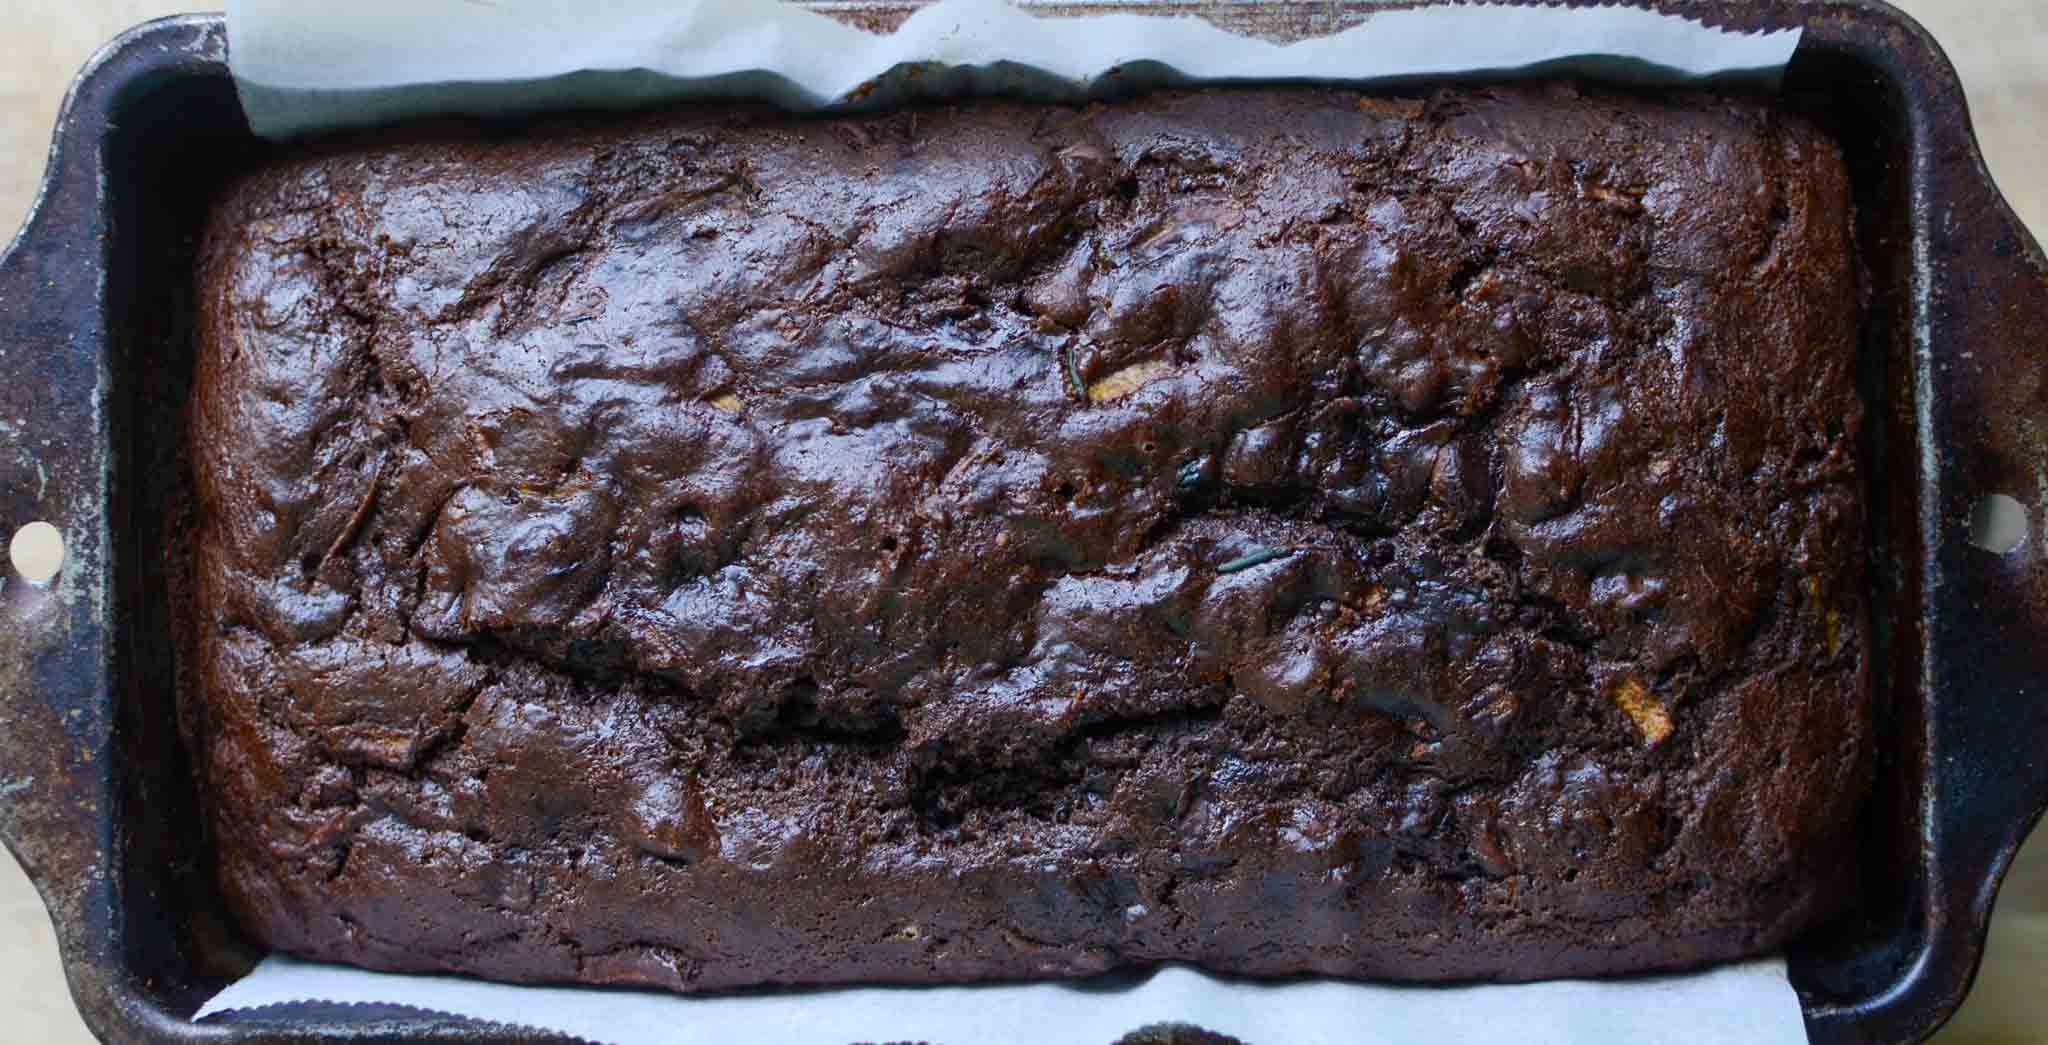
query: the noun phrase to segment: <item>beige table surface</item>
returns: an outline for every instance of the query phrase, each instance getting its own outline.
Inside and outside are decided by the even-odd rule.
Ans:
[[[2048,111],[2048,0],[1894,0],[1931,28],[1960,68],[1992,172],[2027,226],[2048,237],[2048,121],[2033,118]],[[55,112],[70,77],[93,49],[127,25],[186,8],[157,0],[0,0],[9,32],[0,35],[0,238],[12,239],[40,177]],[[2004,890],[1992,932],[1990,952],[1969,1003],[1936,1040],[1943,1045],[1983,1045],[2048,1042],[2048,989],[2036,984],[2048,975],[2048,841],[2037,839],[2021,857]],[[0,856],[0,1041],[70,1045],[92,1041],[73,1010],[57,964],[52,933],[37,896],[11,858]]]

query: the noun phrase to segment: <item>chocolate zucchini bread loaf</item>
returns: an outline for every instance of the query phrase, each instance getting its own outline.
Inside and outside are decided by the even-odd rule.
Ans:
[[[202,255],[194,433],[197,680],[188,712],[225,894],[253,936],[284,951],[383,968],[676,988],[1068,976],[1165,959],[1247,974],[1516,979],[1680,967],[1774,949],[1845,899],[1853,820],[1872,766],[1853,356],[1861,306],[1846,174],[1836,146],[1767,100],[1703,93],[1646,97],[1541,85],[1388,98],[1309,88],[1171,93],[1087,109],[997,102],[829,120],[726,110],[534,129],[426,131],[299,152],[243,180],[218,207]]]

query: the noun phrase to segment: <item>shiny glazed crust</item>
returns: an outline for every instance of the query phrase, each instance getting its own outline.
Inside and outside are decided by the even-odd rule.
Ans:
[[[833,120],[708,111],[506,133],[431,130],[301,152],[248,177],[218,207],[204,248],[194,421],[200,757],[224,890],[250,931],[277,949],[382,968],[674,988],[1063,976],[1164,959],[1253,974],[1518,979],[1673,968],[1771,950],[1849,898],[1852,821],[1871,771],[1855,354],[1860,305],[1847,180],[1836,146],[1764,101],[1705,93],[1636,97],[1553,85],[1382,97],[1325,89],[1207,90],[1079,109],[998,102]]]

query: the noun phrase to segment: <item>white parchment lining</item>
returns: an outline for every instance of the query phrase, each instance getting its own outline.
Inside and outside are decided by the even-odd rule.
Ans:
[[[1691,975],[1623,980],[1423,988],[1318,980],[1271,983],[1220,979],[1183,966],[1165,967],[1133,984],[1107,989],[1051,983],[955,987],[868,988],[702,997],[576,988],[519,987],[457,977],[391,975],[274,957],[208,1003],[198,1015],[312,999],[349,1004],[397,1004],[509,1024],[543,1028],[614,1045],[684,1045],[757,1042],[766,1045],[846,1045],[850,1042],[920,1041],[953,1045],[1108,1045],[1133,1030],[1162,1023],[1189,1023],[1257,1045],[1518,1045],[1525,1043],[1597,1043],[1601,1045],[1769,1045],[1806,1042],[1801,1011],[1779,959],[1730,965]]]
[[[704,94],[758,96],[795,108],[831,104],[903,65],[936,64],[954,75],[923,78],[915,93],[1001,90],[1055,96],[1088,92],[1113,68],[1120,87],[1164,80],[1384,80],[1599,64],[1605,73],[1667,81],[1781,70],[1799,40],[1799,31],[1737,35],[1631,6],[1583,10],[1474,4],[1382,12],[1346,29],[1284,45],[1233,35],[1197,17],[1144,14],[1145,0],[1122,0],[1133,12],[1081,17],[1040,17],[997,0],[944,0],[913,14],[894,35],[871,35],[808,9],[772,0],[370,0],[317,5],[290,0],[229,0],[230,61],[253,129],[277,137],[435,113],[488,113],[598,105],[632,105]],[[1327,11],[1336,5],[1294,0],[1295,7]],[[867,91],[863,100],[890,102],[892,93]]]

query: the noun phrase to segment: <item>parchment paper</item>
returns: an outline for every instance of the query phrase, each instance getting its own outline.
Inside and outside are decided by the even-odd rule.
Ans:
[[[1199,18],[1128,13],[1075,18],[1038,17],[997,0],[945,0],[915,13],[894,35],[871,35],[804,8],[771,0],[355,0],[309,5],[298,0],[229,0],[231,64],[253,129],[272,138],[435,113],[492,113],[581,106],[636,105],[683,96],[751,96],[798,108],[838,103],[858,88],[862,106],[888,105],[911,95],[998,91],[1067,97],[1181,80],[1385,80],[1514,70],[1597,67],[1604,76],[1643,80],[1677,80],[1780,71],[1800,38],[1797,31],[1742,36],[1633,7],[1575,10],[1471,4],[1379,13],[1349,28],[1284,46],[1235,36]],[[914,79],[886,74],[914,64],[922,74]]]
[[[1183,80],[1361,80],[1586,70],[1641,81],[1777,75],[1800,34],[1734,35],[1640,9],[1569,10],[1470,5],[1381,13],[1348,28],[1286,46],[1236,37],[1198,19],[1133,13],[1064,19],[1038,18],[994,0],[947,0],[918,12],[893,36],[874,36],[776,0],[372,0],[313,5],[292,0],[229,0],[230,61],[254,129],[273,138],[436,113],[494,114],[591,105],[625,106],[692,96],[751,96],[795,107],[875,105],[921,96],[986,91],[1069,97],[1116,89]],[[1188,1022],[1257,1043],[1656,1043],[1784,1045],[1806,1041],[1799,1008],[1780,960],[1745,963],[1678,977],[1426,989],[1312,980],[1274,984],[1219,979],[1185,967],[1079,985],[1047,984],[794,991],[705,998],[597,989],[516,987],[452,977],[386,975],[274,956],[202,1007],[199,1016],[294,1002],[400,1005],[552,1030],[618,1045],[749,1041],[811,1045],[910,1039],[958,1043],[1104,1043],[1151,1023]]]
[[[850,1042],[922,1041],[952,1045],[1108,1045],[1133,1030],[1162,1023],[1189,1023],[1257,1045],[1524,1045],[1528,1043],[1597,1043],[1607,1045],[1772,1045],[1805,1041],[1801,1011],[1779,960],[1744,963],[1677,977],[1440,988],[1410,988],[1320,980],[1267,983],[1218,979],[1187,967],[1169,966],[1138,980],[1080,986],[1047,983],[966,987],[870,988],[695,998],[590,989],[517,987],[453,977],[396,976],[272,957],[254,973],[209,1002],[199,1015],[313,998],[348,1004],[395,1004],[553,1030],[613,1045],[846,1045]]]

